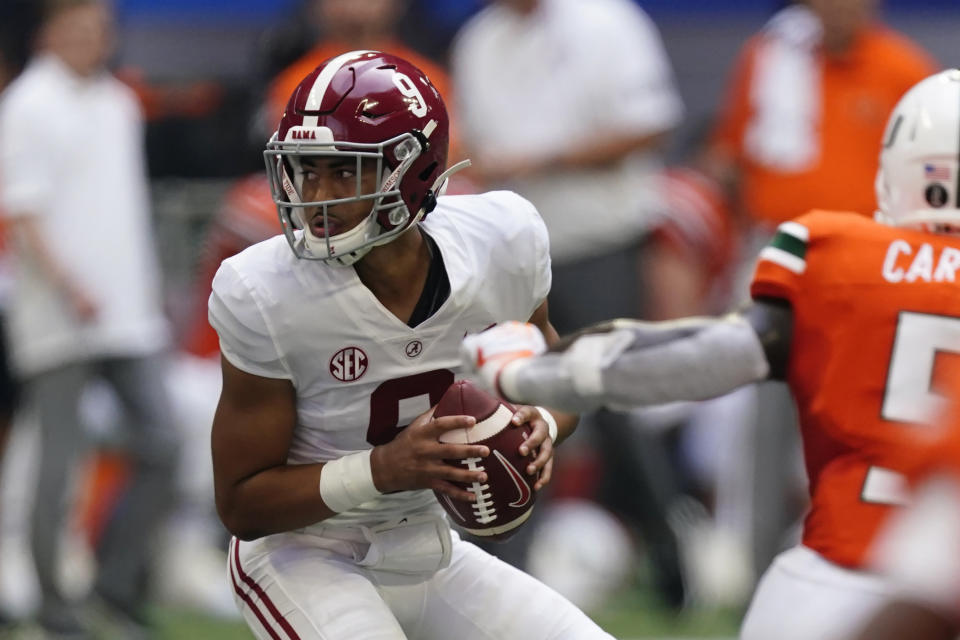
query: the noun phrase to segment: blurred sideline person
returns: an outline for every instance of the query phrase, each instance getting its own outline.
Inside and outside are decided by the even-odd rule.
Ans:
[[[737,252],[737,239],[729,207],[729,202],[720,184],[691,164],[671,166],[661,174],[664,212],[653,232],[644,267],[649,278],[650,320],[663,320],[722,311],[728,309],[732,295],[731,267]]]
[[[41,433],[41,470],[32,519],[32,545],[42,596],[38,622],[55,637],[88,637],[75,604],[64,599],[58,583],[59,547],[71,474],[86,442],[78,408],[81,391],[97,375],[109,380],[128,411],[127,445],[133,458],[133,478],[101,540],[94,600],[123,626],[125,638],[146,632],[145,604],[150,562],[149,543],[172,499],[170,476],[177,459],[177,441],[162,377],[169,331],[160,306],[160,280],[154,252],[143,157],[140,109],[134,95],[104,69],[114,41],[108,4],[99,0],[51,0],[44,8],[39,52],[5,93],[0,111],[0,199],[14,240],[15,282],[9,313],[9,330],[15,367],[25,381],[25,401],[38,413]]]
[[[431,488],[455,500],[474,501],[474,495],[451,482],[484,482],[485,472],[454,467],[443,460],[488,455],[486,446],[438,443],[440,433],[473,425],[473,417],[453,416],[432,419],[432,407],[461,371],[459,345],[463,335],[501,321],[529,319],[555,340],[545,301],[550,284],[548,235],[534,207],[507,191],[473,196],[441,196],[448,175],[462,166],[447,167],[448,117],[441,96],[420,69],[394,55],[357,50],[336,56],[308,74],[294,91],[264,156],[284,234],[253,246],[224,262],[215,276],[209,304],[209,320],[219,334],[224,384],[211,435],[218,512],[231,534],[229,572],[238,606],[257,638],[341,639],[390,638],[500,640],[612,638],[564,598],[529,576],[481,551],[452,532]],[[570,434],[577,418],[523,405],[512,419],[532,430],[520,450],[534,455],[526,473],[540,473],[535,490],[550,482],[553,442]]]
[[[21,390],[20,381],[13,371],[6,331],[9,299],[13,281],[6,227],[0,212],[0,460],[5,456],[16,410],[20,404]],[[36,10],[28,0],[19,0],[6,4],[0,11],[0,101],[5,89],[22,70],[29,56],[29,49],[36,26]],[[0,612],[0,628],[4,628],[9,621],[5,612]],[[5,509],[0,504],[0,518],[6,519]]]
[[[778,224],[815,208],[855,212],[869,217],[877,206],[872,186],[877,169],[877,144],[890,111],[907,89],[940,68],[921,47],[881,23],[877,15],[878,0],[796,0],[777,13],[743,47],[730,75],[707,156],[707,171],[728,185],[744,241],[736,289],[745,291],[757,253],[769,242]],[[789,397],[779,385],[761,384],[758,388],[752,463],[757,479],[753,493],[755,503],[754,562],[762,570],[783,547],[785,533],[799,514],[792,506],[803,489],[781,465],[790,457],[799,457],[795,415]]]
[[[510,188],[531,201],[542,214],[550,235],[553,282],[549,300],[553,322],[565,334],[609,317],[642,317],[646,310],[641,262],[644,248],[664,206],[660,191],[661,152],[667,135],[680,123],[684,111],[656,25],[636,4],[625,0],[496,0],[466,23],[454,41],[451,66],[465,147],[477,164],[471,174],[486,188]],[[685,599],[675,536],[665,516],[679,489],[658,439],[623,416],[602,411],[583,419],[596,424],[580,436],[592,440],[606,461],[603,500],[643,534],[658,591],[670,606],[680,607]],[[524,549],[498,548],[494,551],[522,566]],[[527,530],[510,543],[520,546]]]
[[[13,372],[6,330],[7,322],[7,309],[10,299],[10,291],[13,285],[12,267],[10,261],[7,232],[4,215],[0,212],[0,458],[5,450],[15,411],[21,394],[19,381]],[[15,0],[0,10],[0,77],[0,97],[11,82],[19,75],[28,60],[30,46],[36,29],[37,9],[27,0]]]
[[[893,111],[885,134],[876,186],[880,206],[875,223],[856,213],[815,211],[782,224],[770,245],[761,253],[751,288],[753,303],[746,310],[720,318],[693,318],[667,323],[612,322],[566,339],[561,349],[536,358],[525,357],[538,337],[530,325],[506,325],[465,339],[464,360],[508,399],[574,409],[647,405],[676,400],[708,398],[765,378],[786,380],[798,406],[811,498],[801,544],[781,554],[762,578],[740,632],[745,640],[774,638],[808,640],[844,637],[884,601],[889,582],[867,570],[869,545],[890,509],[904,500],[904,473],[909,451],[903,444],[906,434],[933,419],[941,399],[929,385],[941,365],[937,354],[960,345],[960,299],[955,271],[960,267],[960,241],[955,234],[960,217],[956,176],[960,166],[960,70],[948,70],[924,80],[906,94]]]
[[[452,67],[466,147],[476,159],[474,172],[485,185],[513,187],[542,211],[551,237],[554,283],[550,301],[558,328],[567,333],[604,318],[638,315],[637,251],[642,239],[654,227],[663,206],[660,190],[661,151],[665,136],[681,121],[683,110],[657,29],[645,13],[625,0],[598,0],[587,4],[573,0],[496,0],[463,27],[454,45]],[[583,285],[604,280],[605,287]]]
[[[702,507],[688,497],[679,500],[668,516],[679,538],[689,605],[739,607],[747,603],[755,581],[750,550],[754,514],[752,500],[754,469],[743,461],[743,452],[750,444],[756,394],[754,388],[746,387],[712,400],[672,404],[639,411],[645,426],[660,423],[675,430],[660,435],[672,445],[673,456],[684,492],[701,501]],[[647,244],[642,265],[649,302],[647,320],[669,320],[688,316],[721,313],[730,309],[738,239],[723,186],[693,165],[697,150],[690,153],[692,164],[669,167],[662,175],[665,212]]]
[[[800,0],[777,13],[760,32],[746,43],[733,70],[710,147],[710,167],[732,183],[746,219],[765,227],[770,234],[777,225],[815,208],[849,211],[869,216],[877,204],[871,186],[877,170],[876,148],[886,120],[894,105],[909,88],[939,68],[927,53],[904,36],[881,24],[875,14],[880,0]]]

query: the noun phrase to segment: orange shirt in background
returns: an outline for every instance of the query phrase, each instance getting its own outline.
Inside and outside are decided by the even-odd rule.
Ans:
[[[931,434],[949,382],[960,374],[960,238],[881,225],[854,213],[814,212],[780,226],[770,245],[761,253],[751,290],[754,298],[779,298],[789,303],[793,312],[793,329],[787,379],[798,410],[811,503],[804,525],[803,544],[837,565],[858,568],[864,566],[868,547],[889,511],[906,497],[905,477],[913,458],[911,443]]]
[[[773,226],[816,208],[851,211],[872,217],[876,207],[874,184],[885,121],[899,99],[912,85],[939,69],[932,58],[904,37],[882,26],[874,25],[860,35],[850,51],[842,58],[820,55],[818,60],[822,78],[818,159],[807,169],[792,173],[766,168],[749,157],[744,148],[744,139],[749,124],[756,114],[751,98],[752,81],[758,57],[763,52],[764,35],[755,36],[746,44],[734,69],[732,80],[713,135],[713,145],[721,154],[732,157],[740,168],[742,205],[755,221]]]

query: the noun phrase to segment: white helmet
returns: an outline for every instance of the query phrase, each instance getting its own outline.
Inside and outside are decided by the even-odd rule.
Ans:
[[[898,102],[887,123],[875,186],[879,210],[875,214],[876,221],[895,226],[914,227],[934,231],[945,225],[960,227],[960,69],[949,69],[924,79],[909,90]]]

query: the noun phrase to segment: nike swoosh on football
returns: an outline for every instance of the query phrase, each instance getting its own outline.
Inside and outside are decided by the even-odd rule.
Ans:
[[[510,477],[513,481],[518,491],[518,497],[516,501],[509,503],[510,507],[521,507],[526,505],[530,500],[532,496],[532,491],[520,472],[516,470],[512,464],[498,451],[494,450],[493,452],[495,456],[507,472]]]

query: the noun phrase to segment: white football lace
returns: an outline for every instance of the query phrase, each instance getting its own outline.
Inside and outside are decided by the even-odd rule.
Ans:
[[[472,506],[473,513],[477,522],[481,524],[488,524],[496,520],[497,516],[492,494],[489,490],[489,485],[484,483],[474,482],[471,486],[470,491],[475,494],[476,500]],[[472,471],[484,471],[485,469],[482,464],[478,463],[483,459],[475,457],[463,459],[462,462]]]

